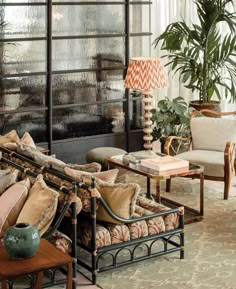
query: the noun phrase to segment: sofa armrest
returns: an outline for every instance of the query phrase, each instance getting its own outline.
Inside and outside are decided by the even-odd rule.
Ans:
[[[186,138],[175,136],[169,136],[166,140],[165,144],[164,145],[164,153],[168,155],[176,155],[182,152],[189,151],[191,147],[192,143],[192,137]]]

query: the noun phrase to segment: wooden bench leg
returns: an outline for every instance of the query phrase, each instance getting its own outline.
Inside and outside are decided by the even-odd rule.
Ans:
[[[36,281],[34,287],[34,289],[41,289],[42,287],[42,281],[43,275],[43,271],[41,271],[37,273]]]
[[[67,285],[66,289],[72,289],[72,263],[68,263],[70,264],[67,264]]]
[[[7,289],[7,280],[6,279],[2,279],[1,282],[2,289]]]

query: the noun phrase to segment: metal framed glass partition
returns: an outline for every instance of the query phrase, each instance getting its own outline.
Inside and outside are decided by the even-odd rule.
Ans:
[[[91,136],[98,136],[121,134],[125,134],[126,146],[128,151],[130,143],[130,132],[140,130],[142,125],[141,119],[142,103],[139,96],[127,93],[124,88],[123,82],[129,58],[133,56],[145,56],[150,55],[150,17],[151,1],[117,1],[88,1],[50,0],[46,1],[32,0],[3,0],[0,4],[0,22],[5,22],[0,28],[0,116],[0,135],[15,128],[20,136],[27,130],[37,142],[44,143],[51,149],[57,141],[85,138]]]

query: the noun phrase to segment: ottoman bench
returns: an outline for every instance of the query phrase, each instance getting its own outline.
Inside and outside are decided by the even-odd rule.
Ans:
[[[124,150],[119,148],[111,147],[97,147],[99,148],[95,148],[88,151],[86,155],[86,161],[87,163],[96,162],[101,164],[102,166],[102,170],[106,170],[108,165],[106,161],[107,158],[112,156],[114,155],[118,155],[128,153]]]

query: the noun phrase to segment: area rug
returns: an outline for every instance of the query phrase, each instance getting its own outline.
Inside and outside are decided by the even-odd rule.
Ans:
[[[185,226],[185,260],[180,260],[179,255],[175,253],[130,265],[99,274],[97,283],[104,289],[181,289],[195,288],[202,289],[236,289],[236,185],[234,184],[231,190],[229,200],[223,200],[223,183],[219,182],[205,181],[205,214],[204,219],[200,222],[189,224]],[[186,203],[193,206],[198,206],[199,180],[194,180],[179,178],[173,180],[172,192],[167,195],[172,198]],[[144,190],[145,181],[142,177],[135,175],[129,175],[127,181],[133,181],[138,182]]]

